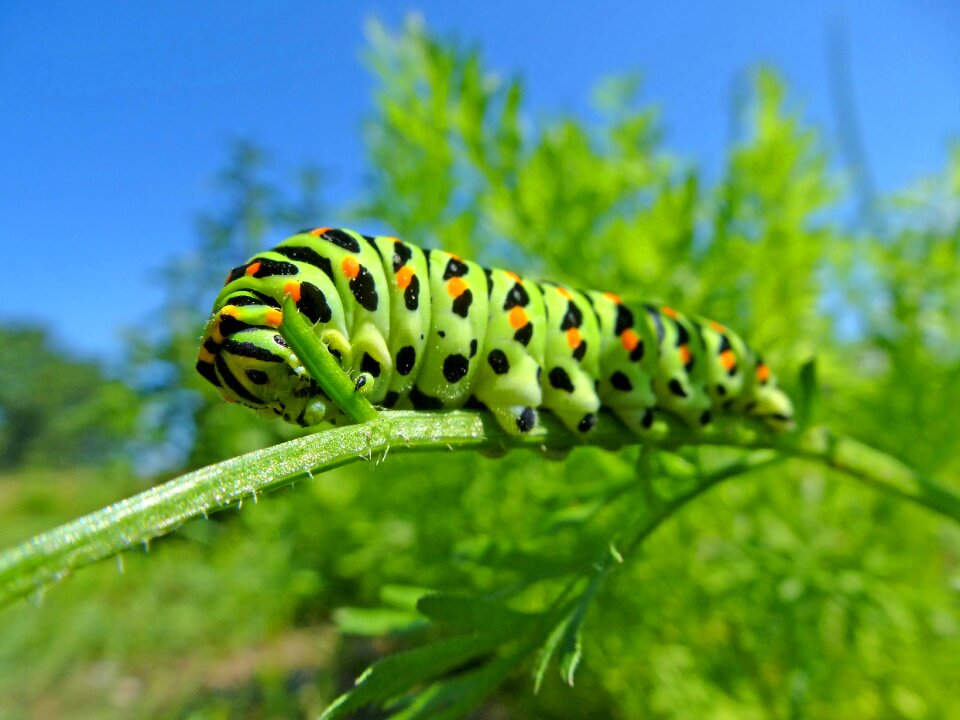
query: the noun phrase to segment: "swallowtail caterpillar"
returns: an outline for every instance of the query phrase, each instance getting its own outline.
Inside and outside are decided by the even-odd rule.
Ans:
[[[614,294],[534,281],[505,270],[489,269],[441,250],[425,250],[392,237],[369,237],[347,230],[320,228],[298,233],[230,271],[205,330],[196,368],[226,399],[303,426],[343,420],[341,409],[325,394],[278,332],[284,299],[289,296],[358,390],[378,407],[432,410],[471,408],[488,409],[507,432],[523,435],[536,427],[540,409],[554,413],[571,431],[587,434],[595,427],[601,406],[609,410],[636,434],[651,428],[656,412],[670,412],[693,426],[705,426],[719,413],[757,417],[777,431],[793,427],[793,406],[767,366],[736,333],[719,323],[650,304],[629,305]]]

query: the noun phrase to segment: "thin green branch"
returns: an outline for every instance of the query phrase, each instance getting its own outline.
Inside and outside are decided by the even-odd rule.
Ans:
[[[633,535],[624,549],[625,554],[633,554],[657,528],[691,502],[724,481],[783,461],[790,456],[762,448],[717,470],[699,477],[694,485],[684,492],[668,499],[648,501],[647,508],[638,519]]]
[[[951,488],[940,485],[918,473],[892,456],[848,437],[837,435],[824,428],[816,428],[790,442],[784,443],[780,448],[794,456],[806,458],[823,463],[876,488],[899,496],[960,522],[960,494]]]
[[[353,422],[366,422],[377,417],[377,411],[363,395],[315,333],[313,328],[298,311],[292,297],[287,294],[283,303],[283,321],[279,330],[288,344],[303,364],[309,377],[314,379],[334,405],[344,412]]]
[[[445,450],[565,449],[586,444],[584,438],[570,433],[546,412],[539,427],[527,437],[508,436],[488,414],[469,412],[383,412],[370,422],[317,433],[195,471],[38,536],[0,554],[0,606],[35,591],[82,566],[113,555],[171,531],[188,520],[220,510],[266,491],[310,478],[315,474],[360,460],[380,460],[388,454]],[[667,448],[690,444],[724,445],[758,449],[771,448],[785,455],[804,458],[827,464],[857,479],[917,503],[960,523],[960,495],[915,473],[891,457],[848,438],[835,436],[819,428],[795,437],[775,438],[756,427],[733,419],[718,422],[714,430],[705,434],[667,418],[659,419],[646,437],[638,437],[605,413],[589,437],[589,444],[612,449],[635,443]]]

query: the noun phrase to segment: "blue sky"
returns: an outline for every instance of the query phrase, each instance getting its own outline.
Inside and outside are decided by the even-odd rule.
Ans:
[[[827,46],[831,22],[846,27],[860,130],[875,182],[881,190],[897,189],[941,168],[948,141],[960,133],[960,2],[708,2],[393,2],[71,2],[1,0],[0,15],[0,246],[4,251],[4,292],[0,294],[0,322],[42,322],[71,351],[117,358],[122,328],[146,323],[160,300],[156,269],[193,245],[195,214],[216,200],[212,177],[225,161],[229,138],[248,137],[267,147],[279,166],[318,165],[326,171],[328,201],[343,204],[361,196],[366,163],[359,122],[371,112],[371,81],[362,63],[365,21],[374,16],[396,29],[408,12],[419,11],[432,31],[479,45],[491,70],[524,77],[530,118],[565,112],[587,115],[590,90],[601,77],[639,69],[645,78],[644,97],[660,105],[668,149],[713,171],[720,167],[730,127],[731,94],[748,69],[762,62],[778,67],[789,83],[792,100],[835,146],[836,131],[829,89]],[[338,224],[336,216],[316,219],[318,224]]]

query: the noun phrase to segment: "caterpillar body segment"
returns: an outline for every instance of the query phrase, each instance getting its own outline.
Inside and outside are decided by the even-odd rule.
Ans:
[[[508,432],[522,434],[536,427],[539,411],[554,412],[571,431],[589,434],[605,406],[638,434],[651,427],[656,411],[668,411],[694,426],[708,426],[716,414],[755,415],[777,431],[792,428],[792,406],[768,367],[735,332],[716,322],[649,304],[628,304],[611,292],[581,291],[550,282],[535,282],[505,270],[489,269],[440,250],[426,251],[392,237],[367,237],[348,230],[322,228],[301,232],[231,271],[204,332],[196,369],[229,400],[304,426],[343,418],[278,333],[281,303],[288,294],[344,370],[373,404],[387,408],[438,410],[464,407],[489,409]]]

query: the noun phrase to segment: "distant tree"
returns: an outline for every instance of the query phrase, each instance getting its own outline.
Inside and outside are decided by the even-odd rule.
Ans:
[[[109,378],[98,363],[65,356],[44,330],[32,328],[0,327],[0,469],[9,470],[27,465],[60,467],[82,465],[103,465],[122,455],[139,409],[139,401],[135,393],[118,380]]]

